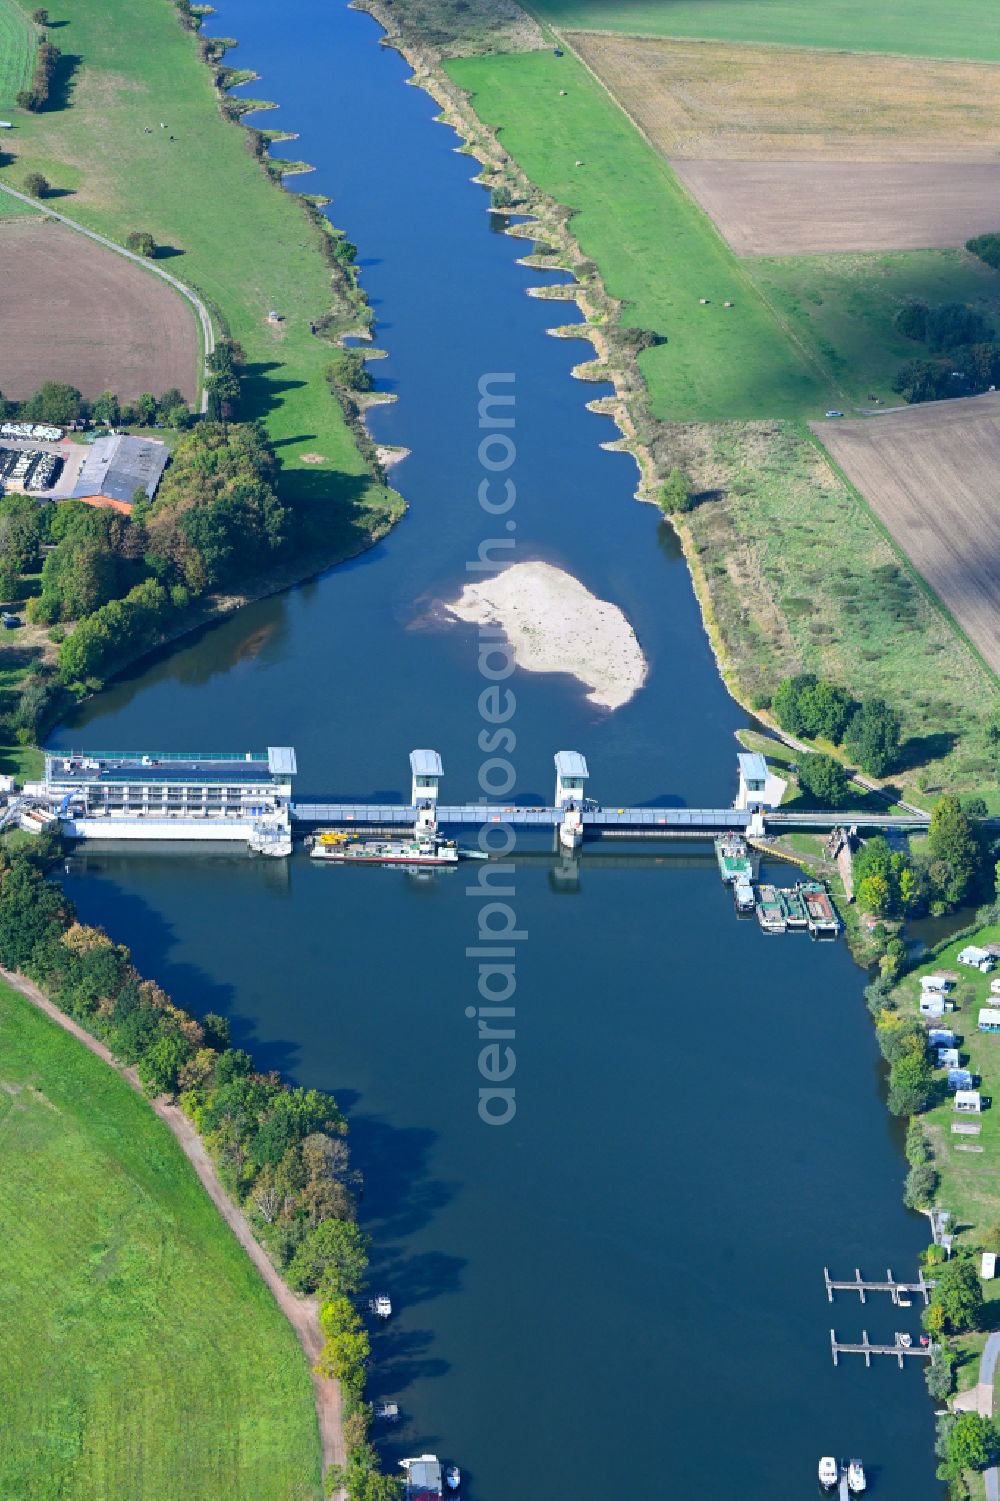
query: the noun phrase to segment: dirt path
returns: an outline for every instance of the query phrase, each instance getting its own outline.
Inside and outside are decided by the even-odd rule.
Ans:
[[[178,1107],[161,1097],[151,1102],[154,1110],[172,1132],[220,1214],[247,1253],[291,1325],[307,1357],[312,1377],[322,1448],[324,1472],[332,1464],[344,1464],[346,1457],[342,1428],[340,1391],[337,1382],[319,1377],[314,1371],[323,1343],[316,1300],[297,1297],[282,1280],[254,1236],[247,1218],[228,1196],[197,1132]],[[119,1064],[108,1048],[66,1015],[28,979],[0,968],[0,977],[103,1061],[119,1072],[140,1095],[144,1092],[135,1070]]]

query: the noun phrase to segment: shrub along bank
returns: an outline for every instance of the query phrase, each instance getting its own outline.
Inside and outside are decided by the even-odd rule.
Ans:
[[[325,1342],[320,1369],[341,1381],[349,1455],[347,1478],[350,1501],[385,1501],[400,1494],[399,1483],[381,1476],[368,1435],[370,1409],[363,1399],[369,1343],[352,1302],[366,1280],[368,1241],[355,1222],[357,1177],[350,1165],[345,1120],[333,1097],[319,1090],[290,1087],[277,1074],[257,1072],[248,1053],[231,1046],[227,1020],[209,1013],[200,1022],[176,1006],[155,982],[142,979],[125,948],[112,942],[102,930],[80,924],[63,892],[44,878],[43,861],[58,845],[44,838],[34,851],[0,849],[0,966],[30,976],[66,1012],[104,1042],[122,1063],[134,1066],[148,1095],[172,1094],[198,1130],[226,1188],[247,1213],[262,1244],[294,1289],[319,1294]]]

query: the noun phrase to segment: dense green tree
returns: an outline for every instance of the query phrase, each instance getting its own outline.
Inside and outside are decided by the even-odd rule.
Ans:
[[[137,1064],[137,1072],[146,1092],[152,1095],[175,1092],[178,1085],[178,1074],[192,1054],[192,1047],[180,1033],[160,1031],[156,1039],[144,1053]]]
[[[863,702],[849,720],[845,733],[845,744],[850,754],[854,756],[862,770],[871,776],[882,778],[891,772],[897,760],[900,743],[901,724],[898,714],[881,699],[872,699]]]
[[[939,1478],[958,1483],[966,1471],[982,1471],[994,1463],[1000,1448],[1000,1436],[995,1423],[976,1412],[962,1412],[942,1420],[937,1451],[943,1461],[938,1470]]]
[[[71,385],[55,381],[47,381],[40,387],[38,392],[22,404],[21,414],[26,420],[52,424],[65,427],[79,420],[83,414],[84,404],[80,391]]]
[[[803,757],[799,764],[798,777],[801,788],[826,807],[833,808],[842,806],[850,800],[850,783],[844,767],[831,756],[815,753]]]
[[[67,905],[59,889],[49,884],[35,866],[26,859],[18,859],[0,873],[0,965],[10,970],[24,970],[30,967],[33,951],[54,930],[59,932],[64,924]]]
[[[933,1086],[933,1077],[927,1057],[914,1052],[905,1052],[892,1066],[890,1070],[888,1104],[891,1113],[898,1116],[911,1116],[924,1110],[929,1102]]]
[[[928,310],[926,322],[926,343],[933,353],[956,350],[972,344],[992,340],[993,330],[987,319],[977,310],[960,303],[949,303],[932,307]]]
[[[981,1328],[984,1303],[982,1286],[975,1263],[972,1259],[956,1255],[937,1270],[935,1286],[930,1302],[941,1309],[948,1327],[956,1333]]]
[[[94,400],[91,406],[91,416],[95,422],[105,424],[109,426],[118,426],[121,415],[119,400],[117,394],[112,391],[105,391]]]
[[[967,240],[965,248],[970,252],[995,269],[1000,269],[1000,234],[994,233],[987,233]]]
[[[690,483],[686,475],[679,467],[674,466],[659,489],[659,506],[664,515],[684,513],[691,509],[693,502],[693,495]]]
[[[892,380],[892,389],[903,396],[908,403],[917,403],[940,399],[953,393],[953,382],[951,378],[951,361],[915,359],[906,362],[899,368]]]
[[[902,306],[894,316],[894,327],[903,337],[922,342],[926,339],[928,307],[924,302],[910,301]]]
[[[155,258],[157,247],[153,235],[146,231],[134,230],[128,233],[125,243],[127,249],[133,253],[141,255],[147,258]]]
[[[932,812],[927,846],[930,859],[929,874],[934,890],[941,900],[951,906],[958,905],[969,894],[975,879],[980,859],[980,848],[970,820],[955,796],[943,795]]]
[[[44,198],[50,190],[50,185],[44,175],[36,171],[27,173],[24,180],[24,190],[31,197],[38,199]]]
[[[311,1229],[306,1239],[296,1252],[287,1269],[287,1281],[300,1292],[311,1293],[320,1288],[326,1298],[337,1294],[356,1295],[363,1285],[368,1266],[369,1238],[353,1221],[326,1219]]]
[[[20,573],[34,568],[37,564],[40,545],[45,538],[48,513],[33,497],[13,492],[0,498],[0,564],[14,573]]]
[[[922,1210],[929,1208],[932,1204],[939,1185],[939,1173],[930,1163],[924,1163],[910,1168],[905,1181],[903,1196],[904,1204],[911,1209]]]

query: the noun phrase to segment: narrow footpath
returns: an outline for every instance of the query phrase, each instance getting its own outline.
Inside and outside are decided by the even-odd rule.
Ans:
[[[279,1275],[253,1234],[249,1221],[227,1194],[197,1132],[179,1108],[161,1096],[151,1101],[152,1108],[173,1134],[219,1212],[255,1266],[295,1332],[308,1361],[313,1386],[321,1441],[324,1473],[330,1465],[346,1463],[339,1383],[320,1376],[314,1371],[323,1345],[317,1300],[297,1297]],[[0,968],[0,977],[58,1025],[119,1073],[140,1094],[144,1093],[135,1069],[119,1064],[108,1048],[63,1012],[30,980]]]

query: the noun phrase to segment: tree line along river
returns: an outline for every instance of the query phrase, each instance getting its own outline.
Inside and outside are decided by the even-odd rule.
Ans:
[[[931,1411],[919,1370],[829,1360],[829,1331],[892,1339],[892,1305],[826,1304],[821,1268],[885,1268],[912,1275],[927,1226],[901,1206],[902,1146],[881,1102],[878,1056],[857,970],[844,945],[762,937],[755,923],[737,923],[709,852],[650,845],[586,850],[574,876],[536,844],[513,856],[502,902],[516,914],[511,1026],[517,1115],[501,1128],[480,1121],[478,945],[489,925],[475,865],[431,878],[162,849],[83,856],[66,879],[84,920],[101,922],[190,1011],[223,1011],[262,1064],[335,1092],[349,1112],[379,1284],[390,1290],[400,1313],[375,1341],[371,1395],[399,1401],[406,1419],[387,1456],[433,1449],[463,1465],[467,1501],[537,1494],[600,1501],[614,1488],[642,1498],[692,1495],[792,1501],[813,1494],[818,1455],[859,1453],[885,1501],[934,1497]],[[378,385],[400,399],[370,416],[374,438],[413,450],[392,475],[412,510],[384,543],[320,580],[254,606],[134,672],[88,705],[53,738],[60,746],[197,749],[295,745],[301,791],[371,801],[407,790],[409,749],[432,745],[444,755],[446,802],[479,796],[483,680],[474,626],[442,625],[436,601],[457,597],[485,538],[508,538],[513,561],[545,557],[627,612],[651,664],[647,686],[613,715],[592,708],[573,679],[514,673],[510,801],[549,800],[556,749],[583,750],[600,801],[724,806],[734,795],[737,709],[720,684],[679,549],[653,509],[635,504],[632,460],[599,448],[615,431],[584,405],[602,390],[570,379],[583,346],[544,335],[572,312],[523,295],[544,278],[515,264],[525,245],[498,233],[467,158],[368,17],[324,0],[246,0],[212,15],[211,31],[239,34],[238,66],[257,70],[299,152],[317,165],[307,187],[331,194],[333,219],[361,248],[361,272],[378,320]],[[479,384],[488,374],[512,376],[515,503],[501,524],[480,507]]]

